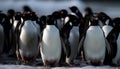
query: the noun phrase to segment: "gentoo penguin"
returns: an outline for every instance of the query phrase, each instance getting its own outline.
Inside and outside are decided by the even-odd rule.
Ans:
[[[113,65],[115,65],[119,66],[120,64],[120,18],[115,18],[114,20],[113,18],[114,25],[115,23],[114,27],[110,33],[107,38],[112,47],[112,59]]]
[[[71,6],[70,9],[73,15],[76,15],[79,21],[78,22],[80,23],[79,30],[80,35],[81,33],[80,37],[81,37],[83,36],[85,25],[83,16],[80,11],[77,7],[78,6]],[[80,39],[81,39],[82,38],[80,38]]]
[[[92,16],[90,20],[91,23],[89,27],[86,32],[85,36],[82,38],[80,43],[79,46],[83,46],[82,45],[84,46],[80,48],[83,48],[84,57],[87,63],[90,64],[96,65],[101,64],[103,64],[105,58],[106,48],[109,48],[107,50],[109,51],[110,50],[108,44],[108,43],[105,38],[104,34],[98,23],[98,17],[96,16]]]
[[[69,14],[69,17],[70,21],[68,22],[70,22],[72,27],[70,31],[68,40],[69,40],[70,45],[71,53],[69,58],[66,58],[66,62],[69,64],[73,65],[74,63],[74,59],[76,58],[77,54],[77,50],[78,48],[80,35],[79,30],[79,21],[76,15]]]
[[[11,48],[12,38],[11,31],[13,22],[14,10],[13,9],[9,9],[7,12],[7,15],[5,15],[5,19],[3,24],[4,30],[5,35],[4,33],[5,36],[4,45],[4,53],[8,54]]]
[[[3,52],[4,44],[4,29],[2,25],[2,24],[4,20],[3,12],[2,14],[0,11],[0,48],[1,46],[0,51],[0,56]]]
[[[16,12],[14,16],[13,17],[13,25],[11,30],[13,31],[11,31],[12,37],[12,41],[11,45],[12,43],[11,49],[9,53],[9,56],[15,56],[16,46],[18,43],[19,34],[20,30],[21,20],[21,13],[20,12]]]
[[[46,21],[46,26],[44,30],[43,29],[43,33],[41,42],[40,51],[43,63],[44,63],[44,66],[56,66],[60,63],[59,62],[61,55],[61,46],[62,46],[60,37],[60,33],[56,26],[54,24],[54,19],[52,15],[48,15]]]
[[[22,28],[21,26],[21,30],[19,40],[19,45],[17,47],[16,53],[18,60],[22,60],[22,62],[26,64],[30,62],[31,61],[35,61],[36,57],[37,56],[39,51],[38,46],[37,42],[38,44],[38,32],[36,28],[36,26],[34,26],[33,22],[31,20],[31,12],[24,12],[23,16],[24,22]]]

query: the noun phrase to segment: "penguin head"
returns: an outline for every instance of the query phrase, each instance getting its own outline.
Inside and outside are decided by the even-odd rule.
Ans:
[[[24,5],[26,6],[23,6],[23,12],[32,12],[32,10],[28,5]]]
[[[24,12],[22,16],[22,17],[24,21],[27,20],[31,20],[32,18],[31,12],[29,11],[25,12]]]
[[[70,23],[71,22],[73,26],[78,26],[79,22],[78,20],[79,20],[77,16],[70,14],[68,15],[69,19]]]
[[[77,15],[79,19],[83,18],[82,14],[81,13],[77,7],[78,6],[72,6],[71,5],[70,10]]]
[[[118,17],[113,19],[114,24],[114,28],[118,29],[120,32],[120,18]]]
[[[9,9],[7,12],[7,14],[9,18],[13,18],[13,17],[15,13],[16,12],[12,9]]]
[[[48,18],[44,15],[40,17],[39,20],[41,24],[46,24],[46,18]]]
[[[80,12],[79,11],[77,7],[78,6],[71,6],[70,9],[72,12],[76,13]]]
[[[52,15],[48,15],[46,18],[46,25],[54,25],[54,17]]]
[[[16,12],[14,18],[16,20],[21,20],[21,16],[22,16],[21,12]]]
[[[89,7],[87,7],[83,10],[85,11],[85,15],[93,15],[93,12],[91,8]]]
[[[98,23],[99,19],[98,17],[95,13],[95,15],[91,16],[90,20],[91,24],[89,25],[94,26],[98,26],[100,24]]]
[[[58,11],[53,12],[52,14],[55,19],[59,19],[60,17],[60,12]]]
[[[60,16],[61,18],[65,18],[68,14],[67,10],[63,9],[61,10],[60,11]]]
[[[31,15],[32,22],[33,21],[37,21],[38,20],[38,16],[37,16],[36,12],[32,12]]]
[[[111,19],[110,18],[106,13],[102,12],[100,12],[98,16],[100,20],[104,23],[105,23],[107,19]]]

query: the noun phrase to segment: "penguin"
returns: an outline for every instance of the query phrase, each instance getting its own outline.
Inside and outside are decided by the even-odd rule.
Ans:
[[[2,24],[4,20],[4,16],[2,15],[4,15],[1,11],[0,13],[0,48],[1,46],[0,51],[0,55],[2,55],[4,46],[4,29]]]
[[[17,48],[16,52],[17,58],[20,62],[21,60],[23,64],[28,64],[35,61],[36,60],[36,56],[37,56],[39,51],[38,46],[37,42],[38,44],[38,30],[36,29],[36,25],[35,27],[31,19],[31,12],[24,12],[23,16],[24,22],[25,23],[21,23],[24,25],[22,25],[20,34],[19,39],[19,45],[15,48]]]
[[[69,14],[69,16],[70,22],[72,27],[70,31],[68,40],[69,40],[70,45],[71,53],[69,58],[66,58],[66,62],[69,64],[74,65],[74,60],[77,56],[77,50],[78,48],[80,35],[79,30],[79,22],[77,16],[73,15],[74,14]]]
[[[114,27],[110,33],[107,38],[108,39],[110,44],[111,44],[112,48],[112,65],[119,66],[120,64],[120,18],[115,18],[113,19]]]
[[[114,28],[112,19],[105,13],[104,12],[100,12],[98,15],[99,21],[99,25],[102,29],[104,33],[105,37],[107,40],[110,46],[111,52],[108,54],[106,50],[106,55],[104,63],[106,65],[111,65],[112,64],[112,60],[115,54],[114,49],[116,49],[116,46],[113,47],[111,43],[111,41],[114,41],[112,39],[114,38],[110,35],[113,35],[111,33],[113,29]]]
[[[12,40],[12,44],[9,54],[9,56],[13,57],[11,56],[14,56],[15,58],[16,54],[15,56],[16,46],[18,42],[19,33],[20,29],[21,21],[21,13],[20,12],[16,12],[14,16],[13,17],[13,25],[11,30],[12,38],[13,36]]]
[[[60,33],[56,26],[54,24],[54,19],[52,15],[48,15],[46,19],[46,26],[44,30],[43,31],[41,42],[40,51],[42,59],[44,66],[58,66],[59,64],[60,59],[61,55],[61,49],[62,45],[60,35]]]
[[[98,23],[98,18],[95,14],[95,16],[92,16],[90,19],[91,24],[90,25],[86,32],[85,36],[81,39],[79,46],[80,46],[82,47],[77,48],[80,49],[81,48],[82,51],[83,49],[84,58],[86,61],[86,63],[94,65],[99,65],[104,63],[105,56],[106,52],[107,49],[109,54],[110,50],[110,48],[108,43],[106,39],[105,38],[104,33],[100,27]],[[82,46],[83,45],[83,48]]]

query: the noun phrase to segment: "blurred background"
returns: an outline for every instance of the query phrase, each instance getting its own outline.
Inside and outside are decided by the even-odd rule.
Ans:
[[[29,5],[39,16],[43,15],[47,15],[52,13],[53,11],[63,9],[67,9],[69,12],[69,7],[75,5],[79,8],[79,9],[84,15],[84,8],[89,6],[90,7],[92,8],[94,12],[99,12],[103,11],[101,12],[106,12],[109,16],[113,18],[114,17],[119,17],[120,15],[120,1],[118,0],[0,0],[0,10],[6,13],[8,9],[14,9],[16,11],[21,11],[22,13],[22,7],[25,5]]]

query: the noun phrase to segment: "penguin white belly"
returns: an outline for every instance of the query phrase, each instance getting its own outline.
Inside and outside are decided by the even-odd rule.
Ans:
[[[108,25],[106,25],[102,27],[102,28],[104,32],[106,38],[110,32],[110,31],[114,28]]]
[[[105,57],[105,45],[106,47],[105,38],[103,32],[100,28],[101,27],[95,26],[90,26],[88,30],[87,31],[86,36],[84,42],[84,48],[85,56],[86,60],[91,60],[89,61],[94,60],[92,61],[96,60],[99,61],[103,61]]]
[[[63,24],[62,20],[58,19],[57,20],[57,26],[60,31],[63,27]]]
[[[39,37],[40,35],[40,26],[35,22],[37,21],[33,21],[34,24],[37,30]]]
[[[119,35],[117,39],[117,52],[115,58],[113,59],[113,63],[118,64],[120,63],[120,32]]]
[[[0,23],[0,55],[2,53],[4,44],[4,30],[2,25]]]
[[[16,19],[13,24],[13,29],[14,31],[16,27],[18,23],[18,22]]]
[[[43,62],[47,60],[48,61],[55,61],[59,62],[61,54],[61,42],[59,32],[57,28],[55,26],[47,25],[43,32],[42,42],[41,51],[40,49],[41,53],[41,54]]]
[[[38,53],[38,43],[37,45],[38,41],[38,36],[36,27],[35,27],[31,21],[26,21],[23,27],[22,28],[20,36],[20,40],[19,44],[20,42],[19,46],[19,50],[21,55],[28,57],[36,56]]]
[[[77,55],[77,51],[79,43],[79,27],[73,27],[70,32],[69,39],[69,40],[71,47],[71,53],[70,58],[71,60],[75,59]]]

